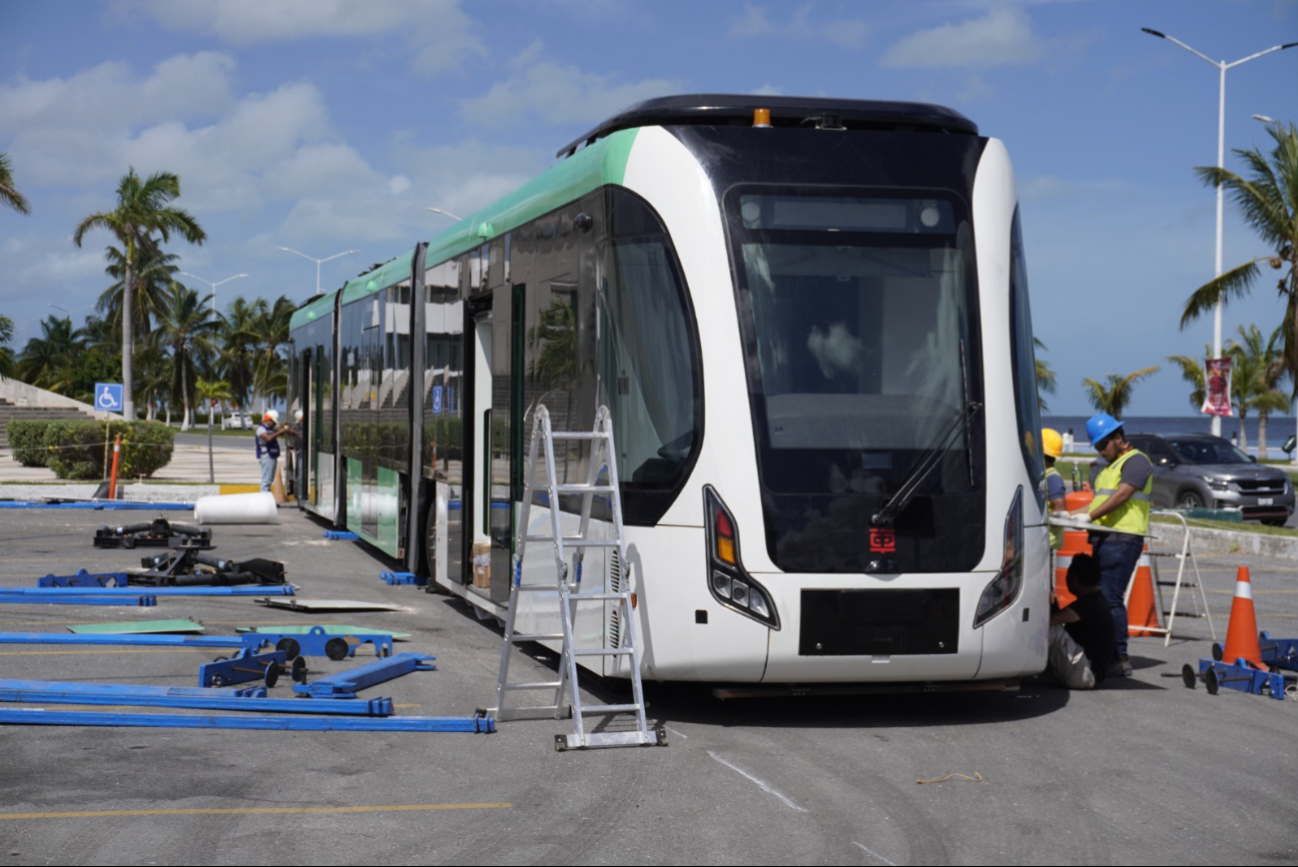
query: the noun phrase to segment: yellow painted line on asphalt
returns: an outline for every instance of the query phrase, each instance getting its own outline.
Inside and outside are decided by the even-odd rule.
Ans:
[[[451,810],[512,809],[512,802],[486,803],[321,807],[205,808],[179,809],[133,810],[53,812],[13,813],[0,813],[0,820],[167,816],[212,815],[355,814],[387,812],[417,812]]]

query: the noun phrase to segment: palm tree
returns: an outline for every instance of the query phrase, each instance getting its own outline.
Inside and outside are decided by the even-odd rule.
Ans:
[[[207,235],[188,212],[169,204],[181,194],[178,176],[168,172],[159,172],[142,181],[132,167],[122,179],[117,190],[117,205],[114,210],[94,213],[83,220],[74,230],[73,241],[80,248],[85,233],[96,228],[106,229],[114,234],[122,246],[124,270],[123,281],[124,287],[121,318],[122,326],[122,362],[124,418],[134,419],[133,379],[134,319],[132,304],[135,283],[133,270],[138,250],[147,244],[151,235],[156,232],[165,243],[174,231],[191,243],[201,244]]]
[[[1055,373],[1044,360],[1040,358],[1039,353],[1047,350],[1047,346],[1038,338],[1034,337],[1033,341],[1036,349],[1035,368],[1038,393],[1039,410],[1042,414],[1048,411],[1047,403],[1041,396],[1042,392],[1053,394],[1056,392],[1057,382]]]
[[[131,267],[134,277],[135,291],[130,302],[133,314],[132,331],[137,334],[147,334],[150,329],[151,320],[156,321],[165,302],[167,289],[178,268],[174,263],[180,258],[176,255],[162,252],[156,245],[156,239],[146,238],[136,254],[136,260]],[[116,332],[120,334],[126,266],[124,253],[112,245],[105,249],[109,263],[104,271],[116,281],[101,294],[96,304],[97,309],[106,316]]]
[[[254,359],[254,391],[264,397],[273,396],[285,397],[287,393],[287,366],[279,350],[288,344],[290,320],[296,309],[296,304],[285,296],[281,296],[270,306],[262,299],[257,302],[258,315],[254,327],[254,333],[259,344]]]
[[[259,314],[258,305],[239,296],[228,307],[226,313],[220,315],[220,355],[219,368],[222,378],[231,385],[232,399],[237,407],[245,409],[251,406],[251,396],[253,384],[257,320]]]
[[[83,347],[72,326],[70,317],[61,318],[51,316],[41,322],[42,336],[31,338],[17,358],[16,373],[24,382],[58,393],[66,393],[72,385],[74,361]]]
[[[1093,379],[1087,378],[1082,381],[1088,390],[1087,398],[1097,412],[1107,413],[1116,419],[1120,419],[1126,406],[1130,402],[1135,385],[1159,370],[1159,366],[1152,366],[1134,372],[1126,376],[1111,373],[1107,375],[1107,382],[1103,384]]]
[[[159,406],[165,404],[167,408],[167,421],[170,421],[170,404],[168,397],[171,385],[174,380],[174,370],[171,359],[164,346],[160,345],[155,339],[142,344],[136,359],[137,363],[135,372],[139,395],[146,403],[146,420],[155,420]]]
[[[13,336],[14,326],[12,320],[0,314],[0,378],[12,376],[14,366],[14,357],[12,348],[7,345]]]
[[[1183,379],[1193,387],[1188,399],[1196,412],[1201,411],[1206,398],[1206,386],[1203,359],[1212,356],[1210,345],[1206,343],[1203,358],[1197,358],[1184,355],[1176,355],[1167,357],[1167,361],[1171,362],[1179,368]]]
[[[1198,167],[1195,171],[1207,186],[1223,186],[1242,211],[1244,219],[1274,252],[1231,269],[1195,291],[1187,302],[1181,321],[1182,328],[1221,302],[1246,295],[1259,275],[1258,262],[1267,261],[1274,270],[1289,269],[1277,283],[1278,292],[1287,304],[1282,326],[1284,341],[1283,357],[1286,369],[1293,381],[1293,396],[1298,397],[1298,275],[1298,129],[1292,123],[1286,128],[1278,122],[1268,125],[1268,132],[1276,142],[1269,159],[1258,149],[1233,151],[1251,171],[1247,179],[1231,171],[1212,167]]]
[[[7,153],[0,153],[0,202],[22,214],[29,214],[30,210],[27,200],[18,191],[14,185],[9,159]]]
[[[213,339],[217,331],[217,323],[211,316],[209,295],[200,299],[198,293],[173,280],[168,291],[168,303],[154,333],[158,341],[171,349],[175,377],[179,380],[179,396],[184,409],[181,430],[188,430],[192,425],[190,384],[194,378],[195,369],[202,356],[216,351],[216,345]]]
[[[209,484],[214,483],[214,468],[212,446],[212,420],[214,403],[231,399],[232,395],[230,384],[224,381],[210,381],[199,377],[195,385],[195,389],[200,401],[207,405],[208,409],[207,417],[209,464]]]
[[[1266,459],[1266,435],[1267,419],[1270,413],[1287,409],[1290,400],[1276,386],[1285,372],[1284,363],[1277,346],[1282,337],[1282,328],[1278,326],[1264,343],[1257,325],[1251,325],[1246,329],[1243,325],[1238,328],[1242,341],[1231,340],[1224,351],[1232,358],[1232,395],[1240,417],[1239,447],[1247,450],[1247,436],[1245,422],[1249,410],[1255,410],[1259,413],[1258,456],[1261,461]]]

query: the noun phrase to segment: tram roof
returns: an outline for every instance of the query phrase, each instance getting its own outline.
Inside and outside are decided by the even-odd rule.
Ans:
[[[559,151],[560,162],[510,194],[432,237],[427,247],[425,269],[483,244],[602,186],[621,183],[638,127],[663,125],[751,125],[755,108],[767,108],[774,127],[794,127],[830,122],[851,129],[914,131],[977,135],[977,124],[952,109],[924,103],[743,95],[703,94],[673,96],[647,100],[633,105],[606,120]],[[344,304],[399,282],[409,275],[414,249],[348,282],[340,289],[313,300],[293,314],[289,329],[295,329],[332,310],[338,291]]]
[[[773,127],[801,127],[830,120],[846,128],[897,131],[925,131],[977,135],[978,129],[975,123],[960,113],[942,106],[922,103],[806,97],[721,94],[694,94],[655,98],[636,103],[604,121],[557,152],[557,158],[572,157],[584,143],[588,146],[616,131],[648,126],[685,125],[721,125],[752,126],[755,109],[768,109]]]

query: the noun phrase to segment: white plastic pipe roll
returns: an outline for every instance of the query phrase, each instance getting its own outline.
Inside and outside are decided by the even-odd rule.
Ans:
[[[278,511],[274,496],[268,492],[256,493],[221,495],[200,497],[196,502],[194,512],[196,523],[205,525],[218,524],[278,524]]]

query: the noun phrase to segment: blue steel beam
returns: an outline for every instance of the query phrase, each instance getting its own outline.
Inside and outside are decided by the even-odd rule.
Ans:
[[[87,693],[54,689],[37,689],[25,690],[0,688],[0,702],[11,702],[86,705],[129,706],[273,713],[308,713],[334,715],[383,717],[393,714],[393,700],[385,697],[353,702],[295,698],[281,699],[222,696],[189,696],[137,695],[125,693]]]
[[[96,596],[74,595],[32,595],[17,593],[0,593],[0,604],[55,604],[78,605],[100,605],[152,607],[156,606],[156,598],[150,590],[148,595],[137,595],[141,592],[137,590],[135,595]]]
[[[266,687],[209,688],[177,687],[106,683],[0,679],[0,689],[17,690],[56,690],[67,693],[98,695],[177,696],[265,698]]]
[[[90,634],[38,633],[14,633],[0,632],[0,644],[92,645],[197,647],[218,648],[241,648],[256,644],[240,636],[229,637],[217,636],[195,636],[160,634],[116,634],[110,635]]]
[[[361,689],[391,680],[411,672],[436,670],[432,662],[436,657],[421,654],[403,653],[305,684],[295,684],[293,688],[296,693],[316,698],[351,698]]]
[[[494,721],[488,717],[418,717],[354,718],[213,716],[181,714],[146,714],[67,711],[49,711],[41,709],[0,709],[0,724],[197,728],[214,729],[313,731],[428,732],[495,732]]]
[[[71,595],[92,596],[139,595],[145,592],[153,596],[295,596],[295,586],[290,584],[217,587],[173,587],[169,586],[129,587],[0,587],[0,598],[14,595],[52,597]]]

